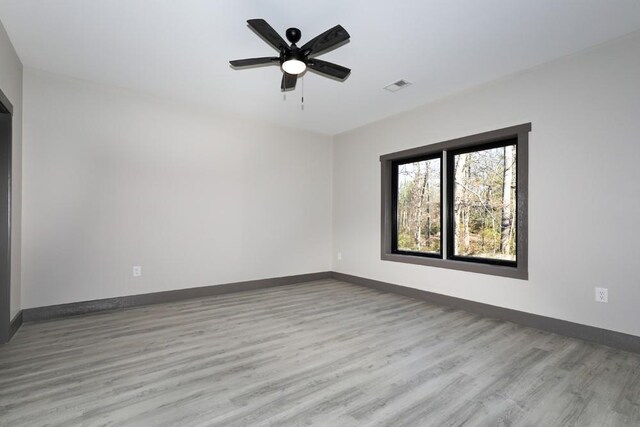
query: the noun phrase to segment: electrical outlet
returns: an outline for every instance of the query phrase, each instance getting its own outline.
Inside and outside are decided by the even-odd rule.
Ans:
[[[140,266],[133,266],[133,277],[138,277],[142,275],[142,267]]]
[[[597,302],[608,303],[608,289],[606,288],[600,288],[596,287],[595,290],[595,301]]]
[[[337,254],[337,260],[340,261],[342,260],[342,254],[343,253],[339,252]]]

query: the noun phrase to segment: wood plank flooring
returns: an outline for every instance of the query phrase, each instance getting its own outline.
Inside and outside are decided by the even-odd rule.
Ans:
[[[271,425],[372,426],[516,425],[557,426],[597,426],[640,425],[640,355],[594,344],[332,280],[239,293],[24,325],[12,342],[0,348],[0,426],[80,425],[219,426]]]

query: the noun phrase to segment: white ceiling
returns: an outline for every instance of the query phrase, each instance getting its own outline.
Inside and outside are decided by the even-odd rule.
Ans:
[[[222,111],[328,134],[336,134],[495,79],[566,55],[640,29],[640,0],[351,0],[296,1],[276,0],[102,0],[1,0],[0,17],[21,59],[26,66],[97,82],[128,88],[178,100],[207,105]],[[310,73],[304,77],[305,109],[300,107],[301,83],[285,97],[280,91],[281,70],[273,66],[238,71],[230,68],[227,60],[272,55],[276,52],[245,26],[249,18],[264,18],[283,36],[286,28],[294,26],[302,30],[301,44],[336,24],[342,24],[351,34],[351,42],[320,57],[353,69],[351,76],[342,83]],[[409,80],[413,85],[396,93],[385,92],[382,87],[399,79]]]

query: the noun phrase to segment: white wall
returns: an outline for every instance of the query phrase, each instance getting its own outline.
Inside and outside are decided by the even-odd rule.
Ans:
[[[48,74],[26,68],[24,78],[24,159],[23,308],[110,297],[330,270],[331,234],[331,139],[326,136],[219,115],[140,94]],[[133,265],[143,266],[143,277],[132,278]]]
[[[337,136],[334,141],[333,270],[364,277],[633,334],[640,334],[640,32],[624,38],[406,113]],[[523,281],[380,260],[380,155],[531,121],[533,129],[530,135],[529,249],[530,280]],[[609,287],[609,304],[594,303],[594,286]],[[336,261],[337,251],[342,253],[342,261]]]
[[[0,88],[12,104],[14,110],[12,126],[12,191],[11,200],[12,206],[11,219],[12,223],[11,236],[11,288],[10,315],[12,320],[21,308],[21,217],[22,183],[22,119],[23,85],[23,67],[1,22],[0,25]]]

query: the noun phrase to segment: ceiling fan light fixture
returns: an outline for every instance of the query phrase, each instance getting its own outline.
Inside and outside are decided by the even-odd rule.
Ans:
[[[300,74],[306,70],[306,65],[304,62],[297,59],[290,59],[282,63],[282,68],[285,72],[289,74],[296,75]]]
[[[339,24],[312,39],[300,47],[295,44],[301,40],[301,31],[296,28],[289,28],[286,32],[288,43],[263,19],[249,19],[247,22],[250,28],[272,47],[279,52],[279,56],[251,58],[230,61],[230,65],[235,69],[260,65],[279,65],[282,69],[281,91],[286,91],[295,89],[298,78],[308,68],[321,75],[343,81],[349,76],[351,70],[345,67],[315,58],[316,56],[333,49],[348,41],[350,37],[349,33]]]

